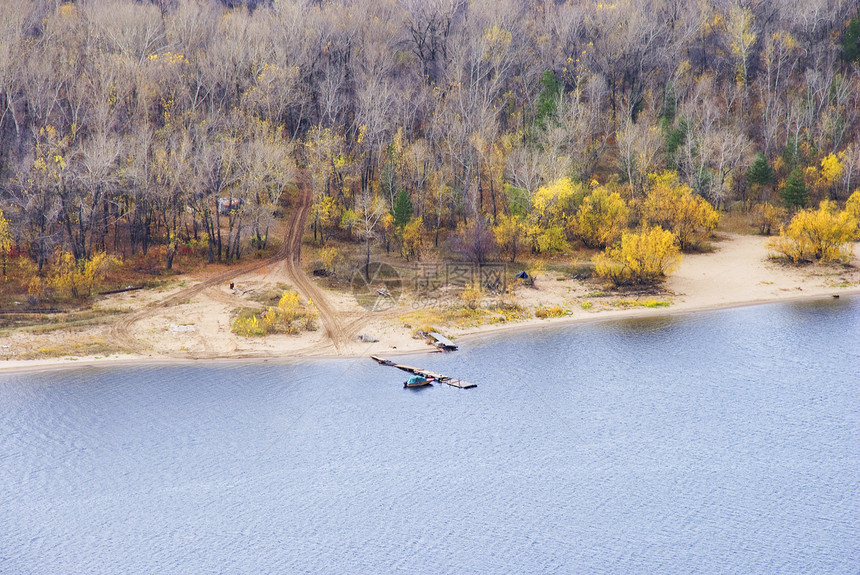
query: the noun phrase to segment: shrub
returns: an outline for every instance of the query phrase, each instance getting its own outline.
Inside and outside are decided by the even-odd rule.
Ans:
[[[70,252],[59,250],[56,254],[53,271],[48,282],[51,287],[58,291],[74,298],[90,297],[94,291],[98,290],[110,269],[119,263],[114,257],[102,252],[93,253],[90,258],[76,260]]]
[[[772,231],[787,215],[786,209],[766,202],[762,204],[757,204],[753,209],[751,219],[751,223],[757,227],[762,235],[770,235]]]
[[[702,197],[693,195],[692,190],[689,186],[679,181],[677,173],[670,171],[659,174],[649,174],[649,192],[642,205],[643,225],[658,226],[675,234],[681,250],[688,250],[694,246],[701,236],[710,233],[719,224],[719,213]]]
[[[545,254],[553,254],[567,251],[570,247],[567,241],[564,229],[560,226],[551,226],[540,233],[537,237],[537,252]]]
[[[523,216],[515,215],[501,215],[497,220],[497,224],[492,228],[495,239],[498,246],[503,252],[510,256],[510,261],[515,262],[521,245],[526,235],[526,229]]]
[[[818,210],[801,210],[792,219],[788,226],[780,230],[780,236],[772,240],[768,246],[797,263],[803,261],[847,261],[850,257],[850,249],[848,245],[856,235],[857,223],[848,210],[840,212],[836,210],[835,203],[827,200],[821,202]]]
[[[482,293],[479,284],[473,283],[474,284],[467,285],[460,294],[460,298],[464,306],[473,310],[479,306],[482,298]]]
[[[849,198],[846,203],[845,211],[848,213],[849,217],[855,221],[855,239],[860,239],[860,190],[856,190]]]
[[[681,260],[680,250],[676,243],[674,234],[656,225],[639,233],[625,232],[622,236],[621,242],[616,246],[594,256],[595,273],[612,281],[616,286],[627,284],[649,284],[657,282],[676,269]]]
[[[584,198],[575,219],[575,228],[576,234],[588,247],[599,248],[604,248],[616,242],[627,227],[629,213],[629,209],[623,198],[616,192],[611,193],[603,186],[595,188],[592,193]]]
[[[277,307],[270,307],[262,313],[251,311],[243,311],[235,318],[231,326],[232,331],[238,335],[247,337],[267,335],[273,333],[297,334],[303,331],[311,331],[316,329],[316,310],[311,301],[305,306],[300,303],[298,294],[292,291],[285,291],[279,301]]]
[[[535,316],[542,319],[552,318],[563,317],[569,314],[568,310],[567,310],[561,306],[556,305],[548,307],[539,306],[535,311]]]

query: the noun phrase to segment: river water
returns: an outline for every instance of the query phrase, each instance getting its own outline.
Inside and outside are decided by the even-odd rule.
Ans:
[[[859,573],[860,557],[860,297],[835,300],[779,304],[642,320],[614,321],[500,335],[465,344],[459,353],[414,356],[401,359],[478,383],[477,389],[462,390],[439,384],[418,390],[401,388],[405,374],[366,359],[85,369],[0,376],[0,573],[766,573]]]

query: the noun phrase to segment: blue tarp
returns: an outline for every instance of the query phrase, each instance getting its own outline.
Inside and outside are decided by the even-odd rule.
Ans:
[[[524,271],[523,271],[516,275],[517,278],[525,279],[527,279],[529,278],[528,274]]]
[[[427,380],[426,379],[426,378],[422,376],[418,375],[414,375],[408,379],[407,382],[409,384],[421,383]]]

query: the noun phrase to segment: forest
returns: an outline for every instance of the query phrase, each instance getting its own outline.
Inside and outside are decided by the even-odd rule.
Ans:
[[[74,2],[24,0],[0,3],[0,243],[4,279],[9,265],[27,272],[31,293],[45,290],[43,279],[58,268],[88,270],[143,254],[170,270],[178,253],[193,253],[206,262],[229,262],[268,248],[270,232],[299,188],[312,192],[311,232],[318,247],[334,241],[356,244],[361,254],[394,247],[408,260],[444,244],[455,254],[476,261],[565,252],[574,243],[608,251],[595,263],[619,283],[628,277],[609,261],[636,227],[655,242],[691,250],[727,210],[751,214],[764,233],[775,232],[803,207],[820,208],[856,233],[860,195],[841,211],[860,181],[860,8],[850,0],[768,0],[696,2],[677,0],[560,1],[496,0],[288,0],[229,4],[200,0],[81,0]]]

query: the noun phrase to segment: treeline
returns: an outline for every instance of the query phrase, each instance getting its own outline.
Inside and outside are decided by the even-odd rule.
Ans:
[[[860,16],[856,2],[845,0],[684,2],[680,0],[622,0],[614,3],[505,0],[366,0],[322,2],[283,0],[229,8],[217,2],[96,0],[67,3],[23,0],[0,4],[0,202],[14,250],[26,253],[42,269],[59,249],[80,261],[103,251],[123,256],[155,249],[168,268],[182,244],[203,245],[210,261],[240,258],[243,250],[264,248],[279,201],[296,184],[313,188],[313,233],[321,243],[334,234],[365,241],[369,258],[371,241],[399,236],[406,254],[417,253],[422,238],[438,242],[440,232],[460,228],[460,243],[479,258],[492,229],[519,213],[552,243],[581,239],[581,227],[553,223],[544,203],[554,186],[581,186],[565,216],[570,221],[595,181],[628,200],[647,197],[650,175],[670,171],[696,195],[719,209],[739,201],[801,206],[827,198],[843,202],[860,181]]]

